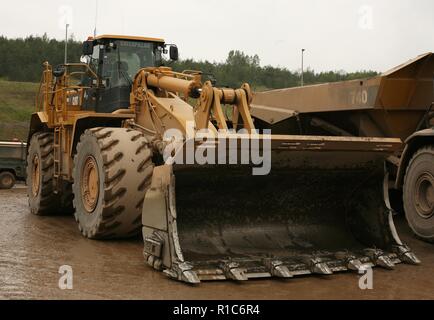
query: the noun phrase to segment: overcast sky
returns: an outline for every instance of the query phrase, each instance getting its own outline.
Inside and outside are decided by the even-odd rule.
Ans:
[[[162,37],[169,43],[177,43],[182,58],[207,59],[211,61],[223,61],[231,49],[239,49],[250,55],[258,54],[262,65],[280,66],[295,70],[300,69],[301,59],[301,48],[306,48],[305,65],[316,71],[331,70],[341,70],[352,71],[366,69],[384,71],[420,54],[434,50],[434,0],[428,0],[237,0],[99,0],[97,34],[120,34]],[[2,1],[0,15],[0,34],[10,37],[23,37],[31,34],[42,35],[45,31],[51,37],[63,39],[65,31],[64,23],[69,22],[76,39],[83,40],[94,33],[96,0],[44,0],[38,1],[22,0],[17,2],[11,1]]]

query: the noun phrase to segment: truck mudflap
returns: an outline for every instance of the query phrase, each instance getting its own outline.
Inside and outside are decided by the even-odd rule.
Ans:
[[[152,185],[146,195],[142,215],[143,224],[144,254],[147,263],[155,269],[162,270],[171,278],[193,284],[208,280],[227,280],[244,281],[249,279],[269,277],[286,278],[309,274],[326,275],[348,270],[357,272],[362,269],[377,266],[392,270],[398,263],[420,264],[419,260],[399,238],[393,222],[393,213],[388,198],[388,175],[385,171],[385,160],[399,145],[399,141],[368,141],[364,138],[351,139],[321,138],[321,147],[307,148],[303,137],[298,138],[300,143],[297,147],[285,137],[281,137],[273,143],[271,172],[267,175],[253,177],[251,165],[204,165],[200,166],[164,165],[155,168]]]

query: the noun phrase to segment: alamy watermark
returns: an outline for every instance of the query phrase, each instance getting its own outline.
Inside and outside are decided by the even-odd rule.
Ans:
[[[243,128],[237,132],[233,130],[222,130],[216,131],[205,129],[196,131],[194,121],[188,121],[186,125],[186,136],[181,130],[175,129],[170,129],[165,132],[163,139],[166,145],[163,151],[163,157],[166,164],[191,165],[252,165],[252,175],[268,175],[271,170],[271,130],[264,130],[261,135],[257,130],[249,131]]]
[[[372,30],[374,27],[374,11],[372,6],[370,5],[364,5],[360,7],[359,8],[358,13],[359,15],[358,26],[360,29],[367,30]]]
[[[361,275],[359,279],[359,288],[362,290],[372,290],[374,289],[373,284],[373,271],[372,267],[367,266],[363,266],[363,267],[359,269],[359,275]]]
[[[65,26],[68,25],[68,28],[71,29],[73,28],[74,20],[74,11],[71,5],[62,5],[58,7],[58,28],[62,30],[65,30]]]
[[[59,269],[58,273],[61,274],[60,279],[59,277],[58,285],[59,289],[64,290],[72,290],[73,288],[73,270],[71,266],[67,265],[63,265],[59,267]]]

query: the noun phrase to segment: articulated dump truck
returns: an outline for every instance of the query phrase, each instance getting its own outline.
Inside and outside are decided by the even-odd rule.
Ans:
[[[378,76],[372,78],[261,92],[255,93],[251,111],[257,127],[272,129],[275,134],[331,135],[345,137],[378,137],[399,138],[405,141],[397,153],[387,159],[390,175],[390,187],[397,194],[402,195],[404,209],[409,225],[417,236],[423,240],[434,242],[434,110],[433,106],[434,96],[434,53],[426,53]],[[402,207],[401,203],[397,202],[397,208]]]
[[[419,260],[400,239],[395,229],[388,197],[386,159],[402,148],[402,140],[395,138],[380,138],[286,135],[258,131],[250,114],[252,93],[247,83],[238,89],[216,88],[198,71],[175,72],[163,64],[162,55],[169,52],[172,60],[178,59],[178,48],[173,46],[168,47],[162,39],[107,35],[89,39],[84,43],[82,63],[66,64],[53,68],[46,62],[35,112],[31,119],[28,149],[28,191],[30,210],[35,215],[52,215],[61,212],[73,212],[81,233],[89,239],[115,239],[143,235],[145,263],[172,278],[193,284],[206,280],[245,280],[264,277],[288,278],[310,274],[325,275],[348,270],[356,271],[375,266],[391,269],[398,263],[418,264]]]

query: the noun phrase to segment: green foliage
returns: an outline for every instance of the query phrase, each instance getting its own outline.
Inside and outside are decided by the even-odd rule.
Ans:
[[[65,42],[53,39],[49,39],[46,34],[41,37],[30,36],[26,38],[10,39],[3,36],[0,37],[0,78],[6,79],[12,81],[39,82],[41,75],[43,62],[48,61],[53,65],[57,65],[64,62],[64,54]],[[68,43],[68,61],[73,62],[77,62],[81,54],[82,43],[76,42],[72,36]]]

